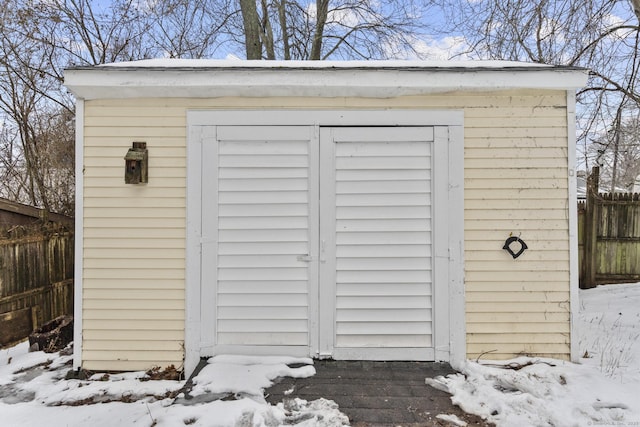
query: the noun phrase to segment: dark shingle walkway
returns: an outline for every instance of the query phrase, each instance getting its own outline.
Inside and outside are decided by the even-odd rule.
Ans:
[[[336,402],[342,412],[348,416],[352,426],[446,426],[455,425],[436,418],[437,414],[454,414],[472,426],[488,426],[480,417],[467,414],[452,404],[449,395],[425,384],[425,378],[456,372],[446,363],[408,362],[334,361],[315,361],[316,375],[309,378],[298,379],[285,378],[264,392],[269,403],[275,404],[287,398],[297,397],[307,400],[314,400],[322,397]],[[289,395],[284,393],[293,389]]]

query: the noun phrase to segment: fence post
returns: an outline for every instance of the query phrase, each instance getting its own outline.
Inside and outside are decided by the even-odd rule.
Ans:
[[[585,237],[584,248],[584,262],[586,266],[584,280],[581,287],[584,289],[596,287],[597,257],[596,249],[597,245],[598,219],[598,206],[597,202],[599,189],[599,167],[593,167],[591,173],[587,179],[587,195],[585,217],[585,225],[584,232]]]

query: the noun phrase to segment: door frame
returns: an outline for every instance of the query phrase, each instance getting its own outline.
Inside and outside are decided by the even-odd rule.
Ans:
[[[201,161],[207,150],[215,150],[215,144],[204,144],[216,138],[213,129],[217,125],[288,125],[315,126],[315,139],[319,140],[320,127],[356,126],[360,127],[375,126],[429,126],[434,127],[435,140],[447,140],[447,144],[433,144],[434,167],[433,178],[439,182],[443,190],[434,195],[433,204],[448,206],[445,217],[433,217],[441,232],[433,236],[434,260],[434,299],[439,302],[434,308],[434,338],[435,360],[458,364],[466,358],[466,340],[464,298],[464,263],[463,259],[464,227],[463,110],[311,110],[265,109],[259,110],[188,110],[187,115],[186,225],[185,315],[185,372],[191,374],[201,357],[213,356],[213,338],[211,328],[204,326],[213,324],[215,315],[207,304],[213,300],[212,287],[202,286],[203,269],[215,269],[214,264],[201,262],[202,246],[212,242],[212,236],[203,236],[202,217],[203,203],[213,203],[202,198],[203,179],[212,179],[202,167]],[[310,325],[310,341],[317,333],[318,305],[309,307]],[[307,356],[314,356],[316,351],[311,344]],[[316,286],[308,292],[319,292]]]

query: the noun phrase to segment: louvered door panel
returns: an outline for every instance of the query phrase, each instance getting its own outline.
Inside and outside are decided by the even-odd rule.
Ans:
[[[298,258],[309,253],[309,154],[312,131],[310,127],[280,126],[217,126],[217,217],[215,221],[217,229],[216,344],[223,346],[308,346],[308,294],[309,264]]]
[[[431,128],[331,128],[331,148],[324,153],[333,157],[333,177],[326,180],[323,202],[327,201],[332,206],[323,207],[323,214],[333,216],[332,220],[323,222],[330,230],[322,230],[321,235],[331,242],[334,252],[328,261],[334,271],[335,295],[324,297],[325,304],[332,305],[334,321],[333,344],[335,353],[340,355],[340,349],[353,349],[348,354],[357,358],[370,358],[372,349],[390,349],[382,353],[393,359],[403,359],[402,349],[432,348],[432,196],[431,173],[433,132]],[[321,291],[328,288],[321,279]]]

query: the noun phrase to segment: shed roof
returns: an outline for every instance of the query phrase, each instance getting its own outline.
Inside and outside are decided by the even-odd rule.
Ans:
[[[65,84],[77,97],[85,99],[155,97],[211,97],[234,96],[264,97],[273,96],[307,96],[330,97],[345,96],[368,97],[386,97],[448,92],[460,90],[473,91],[503,90],[518,88],[531,88],[573,90],[585,85],[589,72],[582,68],[507,61],[250,61],[230,60],[152,59],[84,67],[71,67],[65,70]]]

